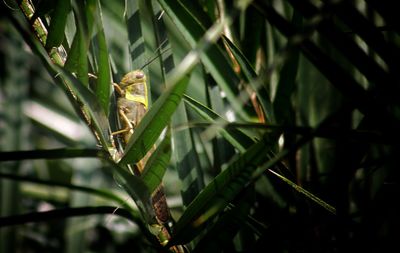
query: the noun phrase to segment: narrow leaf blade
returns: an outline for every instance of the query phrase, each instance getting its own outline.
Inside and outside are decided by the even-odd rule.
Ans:
[[[70,0],[59,0],[55,6],[55,10],[53,12],[51,16],[51,21],[48,36],[46,42],[46,46],[45,46],[47,50],[60,46],[64,39],[64,34],[67,18],[68,15],[71,9],[71,4]]]
[[[171,157],[171,142],[170,137],[171,136],[167,135],[154,152],[151,156],[147,162],[142,174],[141,173],[141,177],[148,188],[151,194],[161,183],[163,177],[165,173]]]

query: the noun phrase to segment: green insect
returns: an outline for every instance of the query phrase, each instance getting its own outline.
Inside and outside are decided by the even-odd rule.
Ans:
[[[112,133],[112,135],[117,135],[121,134],[123,138],[124,146],[127,144],[133,133],[135,129],[142,119],[146,113],[148,109],[148,92],[145,73],[141,70],[135,70],[126,74],[122,79],[119,84],[114,84],[115,90],[118,94],[117,103],[118,116],[122,126],[122,129]],[[145,165],[145,161],[141,160],[137,165],[140,173],[141,173]]]
[[[147,111],[148,107],[148,100],[146,78],[145,73],[141,70],[135,70],[130,72],[124,76],[119,84],[114,84],[115,89],[119,96],[117,101],[118,113],[119,119],[123,126],[123,129],[113,133],[113,135],[122,134],[126,145],[127,143],[133,133],[134,129],[139,123]]]
[[[118,95],[117,100],[118,117],[121,124],[122,129],[112,133],[112,135],[121,135],[123,139],[123,146],[125,146],[129,141],[135,129],[146,113],[148,109],[148,90],[145,73],[141,69],[128,72],[122,79],[119,84],[114,84],[115,91]],[[159,224],[153,224],[152,226],[158,230],[158,239],[162,245],[166,245],[170,238],[170,233],[167,228],[171,218],[164,191],[162,184],[161,183],[152,194],[152,202]],[[155,145],[140,162],[139,161],[136,165],[138,171],[134,170],[135,174],[139,176],[143,171],[147,161],[155,149]],[[175,246],[170,249],[174,252],[185,252],[181,246]],[[145,66],[153,61],[155,58],[148,62]]]
[[[124,147],[128,143],[135,129],[144,116],[148,109],[148,92],[146,80],[146,76],[142,70],[135,70],[126,74],[122,79],[119,84],[114,84],[115,90],[118,94],[117,103],[118,116],[121,123],[122,129],[112,133],[112,135],[122,135]],[[160,185],[152,195],[152,203],[157,216],[158,221],[162,224],[166,223],[170,219],[170,215],[162,185]],[[154,146],[143,159],[136,164],[136,168],[134,169],[134,173],[139,176],[142,172],[149,157],[155,148]],[[168,234],[163,225],[154,225],[160,229],[161,234]],[[164,235],[160,241],[162,244],[166,244],[168,236]]]
[[[113,136],[118,135],[122,135],[123,139],[123,147],[127,144],[135,129],[146,113],[148,109],[148,88],[146,80],[146,75],[142,69],[159,57],[158,55],[150,60],[139,69],[127,73],[122,79],[119,84],[114,84],[115,91],[118,93],[117,103],[118,117],[122,127],[122,129],[112,133]],[[146,161],[154,150],[154,147],[137,165],[140,174],[143,170]],[[166,39],[156,51],[158,51],[167,41]],[[166,52],[171,48],[169,48],[159,53],[162,54]]]

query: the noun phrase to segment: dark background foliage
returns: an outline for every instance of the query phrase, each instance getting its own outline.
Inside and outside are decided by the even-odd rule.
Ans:
[[[38,32],[18,6],[30,1],[8,1],[1,2],[0,36],[0,252],[155,252],[164,250],[152,238],[148,225],[152,215],[144,212],[149,193],[162,181],[174,221],[171,244],[185,244],[188,250],[196,252],[293,252],[346,252],[351,251],[380,252],[398,249],[400,217],[396,198],[399,194],[399,135],[400,123],[399,74],[400,58],[399,21],[395,1],[362,0],[346,1],[313,0],[237,1],[96,1],[40,0],[30,2],[36,8],[32,20],[41,19],[48,32],[45,43],[36,36]],[[115,99],[110,81],[118,82],[125,73],[141,67],[154,58],[144,69],[149,79],[151,110],[136,131],[136,136],[119,165],[108,156],[109,146],[108,130],[117,130]],[[163,162],[151,166],[149,176],[136,179],[119,171],[125,164],[140,160],[145,152],[162,139],[166,140],[156,159]],[[203,34],[216,30],[210,42]]]

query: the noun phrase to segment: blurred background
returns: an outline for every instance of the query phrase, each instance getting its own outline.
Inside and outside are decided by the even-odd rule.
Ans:
[[[400,193],[399,182],[399,84],[400,48],[398,15],[393,2],[372,0],[362,1],[265,1],[252,1],[248,7],[231,16],[235,4],[223,1],[195,1],[188,3],[177,1],[152,1],[153,13],[141,12],[143,37],[146,51],[142,61],[147,62],[167,48],[158,61],[148,66],[151,100],[155,102],[165,89],[164,76],[180,62],[207,29],[225,17],[233,18],[233,22],[224,28],[224,37],[210,51],[214,58],[208,55],[190,73],[190,79],[185,98],[172,118],[172,157],[163,180],[173,217],[176,221],[200,191],[242,154],[253,151],[250,147],[261,140],[269,143],[256,157],[266,157],[277,162],[267,167],[279,172],[288,182],[267,171],[243,183],[239,191],[217,218],[192,241],[189,248],[202,252],[252,252],[261,248],[266,252],[341,252],[353,250],[376,252],[398,247],[400,218],[397,197]],[[112,191],[131,204],[136,205],[116,181],[109,165],[99,158],[44,159],[4,161],[8,151],[43,150],[65,148],[98,149],[95,137],[77,112],[63,89],[56,85],[37,53],[32,51],[15,22],[25,18],[13,0],[0,3],[0,164],[0,217],[74,207],[110,205],[118,209],[119,205],[89,193],[74,189],[73,184]],[[156,252],[155,248],[147,241],[138,225],[121,217],[110,214],[58,219],[0,227],[0,252]],[[131,36],[128,1],[99,1],[111,72],[115,83],[135,66],[131,50],[138,39]],[[68,51],[76,32],[76,8],[67,12],[64,44]],[[32,1],[40,18],[50,23],[54,17],[55,1]],[[151,32],[158,36],[158,42],[168,41],[161,49],[146,40]],[[174,4],[187,11],[191,18],[179,20],[182,9],[166,9]],[[89,63],[96,65],[96,49],[91,46],[88,52]],[[241,132],[227,136],[217,128],[222,125],[224,129]],[[152,18],[153,24],[146,23],[145,18]],[[269,164],[264,160],[258,168]]]

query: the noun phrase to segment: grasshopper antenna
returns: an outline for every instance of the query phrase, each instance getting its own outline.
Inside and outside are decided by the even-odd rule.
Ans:
[[[161,50],[161,49],[168,40],[166,38],[159,46],[155,51],[155,52],[159,51],[160,52],[159,55],[157,55],[152,58],[143,65],[140,69],[141,70],[150,64],[155,60],[161,55],[165,53],[171,49],[170,47],[162,51]]]

